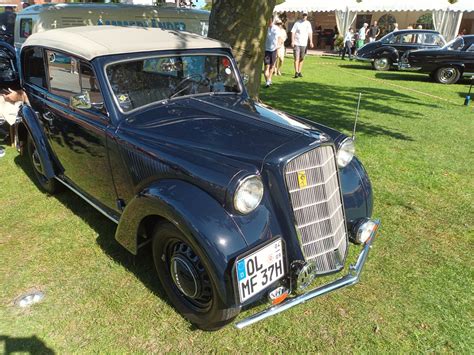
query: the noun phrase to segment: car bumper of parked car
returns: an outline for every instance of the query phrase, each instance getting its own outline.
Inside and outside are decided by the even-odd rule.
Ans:
[[[375,221],[376,226],[373,230],[370,236],[364,244],[355,264],[350,265],[348,274],[330,283],[323,285],[304,294],[288,299],[277,305],[267,309],[235,323],[236,328],[241,329],[267,318],[287,310],[295,306],[315,298],[346,287],[354,285],[360,280],[360,276],[377,233],[380,222],[379,220]]]
[[[399,70],[410,71],[417,71],[421,69],[420,67],[412,67],[409,63],[399,62],[398,65]]]

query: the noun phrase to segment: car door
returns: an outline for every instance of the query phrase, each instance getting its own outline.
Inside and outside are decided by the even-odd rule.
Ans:
[[[104,101],[92,67],[89,63],[67,54],[51,50],[45,50],[45,54],[48,77],[48,93],[45,99],[41,114],[41,119],[46,129],[50,144],[58,161],[62,168],[64,181],[85,193],[87,198],[95,200],[110,210],[116,210],[116,196],[108,160],[106,132],[110,122],[104,106]],[[71,99],[85,93],[89,95],[92,106],[88,108],[79,108],[71,106]]]
[[[474,75],[474,43],[471,44],[466,46],[466,48],[464,52],[463,51],[465,69],[464,74],[467,75]]]

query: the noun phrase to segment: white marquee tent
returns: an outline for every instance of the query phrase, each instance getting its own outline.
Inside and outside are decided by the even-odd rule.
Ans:
[[[450,4],[448,0],[363,0],[359,1],[355,0],[288,0],[274,8],[274,13],[291,12],[335,12],[338,29],[340,33],[344,33],[351,26],[355,19],[358,12],[391,12],[414,11],[422,11],[431,12],[433,16],[433,22],[435,29],[442,33],[448,40],[454,38],[458,33],[463,13],[474,11],[474,0],[458,0],[455,4]]]

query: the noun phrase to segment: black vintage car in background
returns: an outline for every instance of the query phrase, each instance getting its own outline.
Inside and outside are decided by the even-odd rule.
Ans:
[[[416,70],[425,73],[429,73],[430,77],[439,83],[446,84],[452,84],[458,82],[462,76],[474,76],[474,35],[469,35],[456,38],[440,49],[430,50],[422,50],[410,51],[404,54],[400,61],[399,66],[400,70]]]
[[[29,98],[20,111],[20,121],[16,128],[17,148],[30,159],[38,184],[49,194],[56,193],[60,185],[76,193],[117,225],[115,239],[134,255],[140,248],[151,247],[158,277],[171,302],[184,317],[202,329],[217,329],[232,321],[244,307],[266,299],[272,307],[237,323],[240,328],[332,291],[357,283],[380,222],[371,219],[373,204],[371,183],[362,164],[354,155],[354,139],[322,125],[272,109],[249,98],[228,45],[192,34],[151,28],[128,28],[108,26],[90,26],[52,30],[31,35],[21,49],[19,61],[22,87]],[[316,288],[310,287],[315,277],[343,271],[350,243],[362,245],[360,254],[345,276]],[[7,86],[18,80],[11,46],[0,46],[2,64],[6,70],[2,83]]]
[[[388,70],[393,66],[397,66],[400,59],[405,52],[418,49],[433,49],[442,47],[447,43],[439,32],[430,30],[400,30],[388,34],[377,41],[365,45],[357,51],[356,59],[371,62],[374,70],[384,71]]]

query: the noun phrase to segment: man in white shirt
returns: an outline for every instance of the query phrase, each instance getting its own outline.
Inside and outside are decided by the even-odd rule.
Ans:
[[[268,23],[267,34],[265,46],[265,50],[264,63],[265,65],[264,74],[266,81],[265,87],[268,88],[272,83],[272,77],[277,56],[278,42],[280,31],[279,27],[274,24],[271,18]]]
[[[307,19],[307,13],[303,13],[301,18],[294,24],[291,31],[292,35],[292,39],[291,46],[293,47],[294,55],[295,78],[302,77],[301,70],[302,70],[304,57],[306,53],[309,38],[310,48],[314,48],[312,37],[313,31],[310,23]]]

